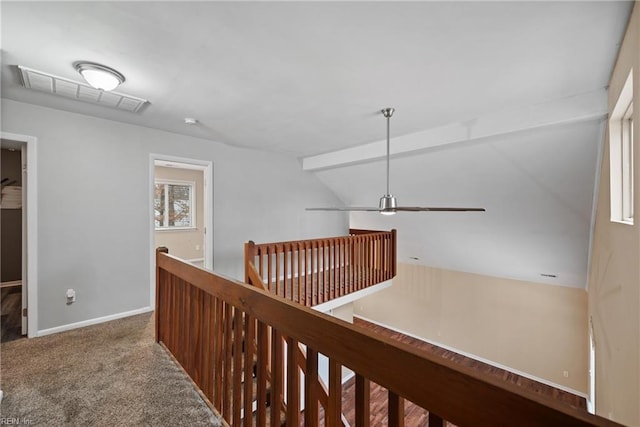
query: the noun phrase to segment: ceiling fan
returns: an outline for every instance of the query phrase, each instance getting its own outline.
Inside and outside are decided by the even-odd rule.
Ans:
[[[399,211],[412,212],[430,211],[433,212],[454,212],[475,211],[484,212],[484,208],[441,207],[425,207],[403,206],[398,206],[396,198],[390,194],[389,176],[390,164],[390,120],[395,110],[394,108],[386,108],[381,110],[382,113],[387,120],[387,145],[386,160],[387,186],[386,193],[380,199],[378,207],[337,207],[315,208],[306,208],[306,210],[313,211],[365,211],[378,212],[384,215],[392,215]]]

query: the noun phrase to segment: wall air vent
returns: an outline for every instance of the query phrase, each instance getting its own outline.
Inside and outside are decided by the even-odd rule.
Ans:
[[[108,92],[96,89],[84,83],[71,80],[22,66],[18,66],[23,85],[27,88],[82,101],[126,111],[135,113],[140,111],[144,105],[148,103],[147,100],[124,94],[110,91]]]

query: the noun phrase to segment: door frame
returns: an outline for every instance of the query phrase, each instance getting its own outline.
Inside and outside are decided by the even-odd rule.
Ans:
[[[589,322],[589,371],[588,369],[589,386],[587,398],[587,408],[588,412],[595,415],[596,395],[596,347],[592,317],[590,315]]]
[[[22,280],[23,308],[27,308],[27,337],[32,338],[38,336],[38,251],[37,190],[37,138],[32,136],[4,132],[0,132],[0,139],[19,142],[22,146],[22,153],[21,160],[24,166],[24,157],[26,153],[26,170],[23,170],[23,181],[22,185],[23,201],[23,235]]]
[[[214,265],[213,258],[214,252],[213,245],[213,162],[204,160],[193,159],[155,153],[151,153],[149,157],[149,176],[148,199],[149,214],[148,215],[149,224],[150,284],[150,307],[154,309],[156,304],[155,297],[156,290],[155,275],[156,271],[155,264],[155,234],[153,193],[155,182],[155,167],[156,161],[163,161],[194,166],[198,169],[202,169],[204,177],[203,193],[204,203],[203,215],[204,217],[204,240],[203,247],[204,267],[212,270]]]

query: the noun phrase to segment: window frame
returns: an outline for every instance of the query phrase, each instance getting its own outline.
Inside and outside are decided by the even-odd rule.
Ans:
[[[154,225],[155,231],[178,231],[195,230],[197,229],[196,214],[196,182],[194,181],[166,179],[159,178],[154,180],[154,192],[157,185],[164,185],[165,199],[165,212],[168,212],[169,199],[166,196],[168,190],[168,186],[172,185],[189,186],[189,199],[190,225],[186,226],[175,226],[167,225],[157,226],[155,215],[154,216]],[[165,215],[164,222],[168,222],[168,215]],[[154,205],[155,203],[155,195],[154,197]]]
[[[633,135],[633,101],[627,107],[626,111],[621,119],[621,138],[622,154],[621,158],[622,180],[622,222],[633,224],[634,214],[634,177],[633,144],[634,140]]]
[[[634,177],[635,173],[634,168],[633,102],[633,71],[632,69],[619,95],[610,117],[609,124],[610,187],[610,221],[630,225],[634,225]]]

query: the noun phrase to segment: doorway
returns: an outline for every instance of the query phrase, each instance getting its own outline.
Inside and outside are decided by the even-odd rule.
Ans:
[[[151,263],[151,308],[155,303],[155,248],[162,246],[169,248],[169,253],[200,267],[213,269],[213,245],[212,232],[213,228],[212,201],[212,162],[152,154],[150,164],[150,183]]]
[[[2,266],[0,277],[0,309],[1,341],[6,342],[20,338],[27,333],[26,317],[23,322],[23,296],[27,294],[23,287],[23,232],[24,228],[23,219],[23,198],[22,194],[23,178],[23,171],[26,167],[23,163],[23,144],[16,141],[2,140],[0,148],[0,192],[1,196],[0,208],[0,238],[0,261]]]
[[[0,221],[5,220],[1,230],[2,272],[0,303],[0,310],[2,317],[2,335],[3,341],[22,337],[26,335],[33,337],[37,336],[37,196],[36,137],[5,132],[0,132],[0,178],[2,182]],[[5,334],[4,329],[12,329]]]

